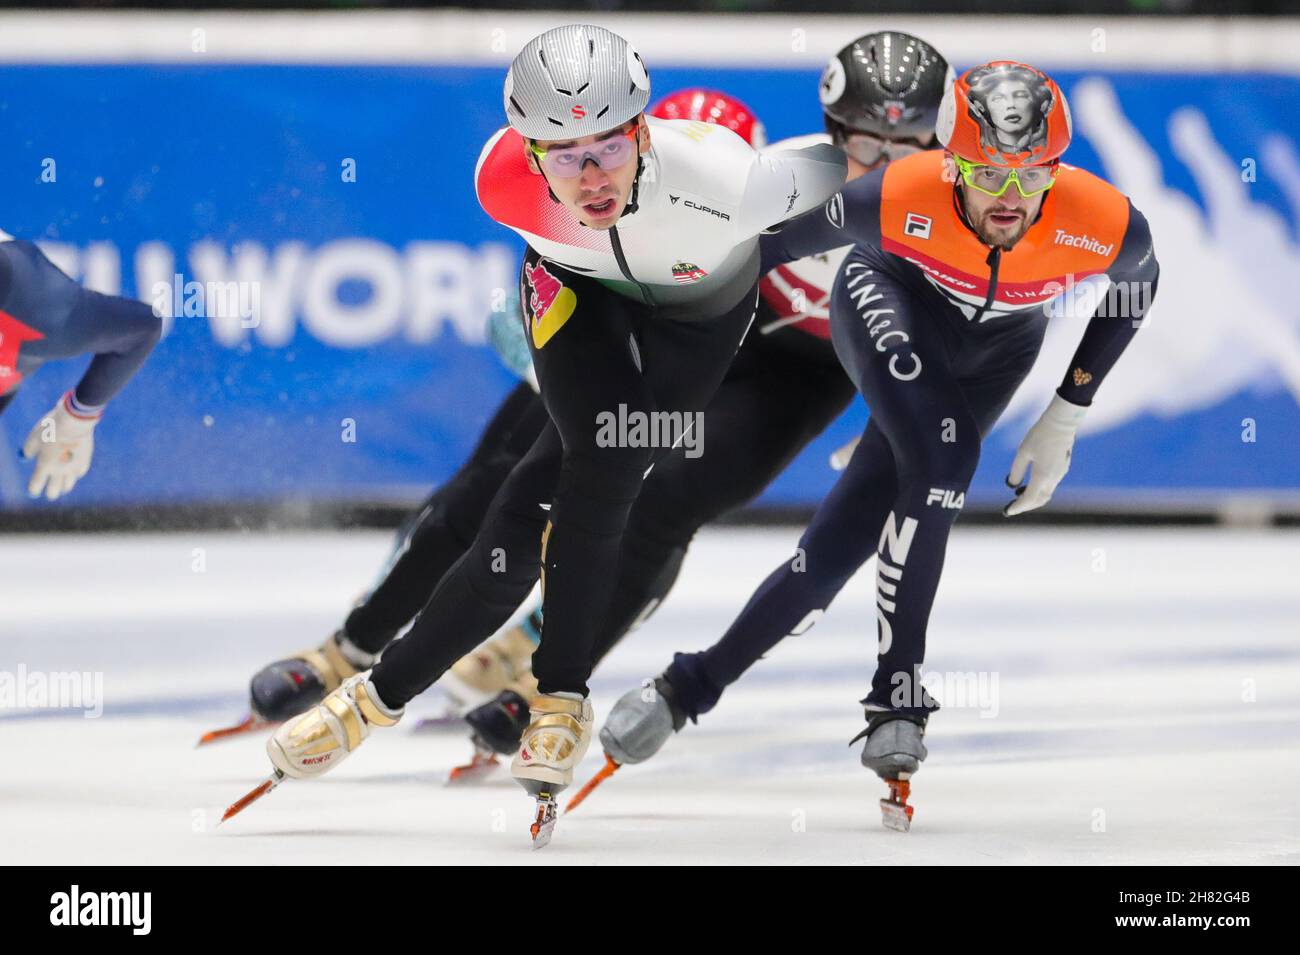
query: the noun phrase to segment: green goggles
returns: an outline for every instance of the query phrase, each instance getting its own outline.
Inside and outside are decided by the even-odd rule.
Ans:
[[[1029,198],[1045,192],[1055,184],[1059,165],[1054,163],[1048,165],[1024,167],[1017,169],[975,164],[963,158],[954,156],[955,162],[963,181],[969,186],[992,197],[1003,196],[1013,181],[1022,197]]]

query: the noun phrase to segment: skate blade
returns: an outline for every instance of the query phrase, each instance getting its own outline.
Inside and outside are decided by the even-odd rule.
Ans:
[[[500,762],[494,753],[481,752],[476,752],[469,763],[454,768],[450,771],[447,781],[447,785],[463,785],[478,782],[493,774]]]
[[[606,763],[596,775],[590,780],[570,799],[565,808],[565,814],[570,813],[578,807],[597,786],[619,769],[621,765],[606,753]]]
[[[253,803],[269,793],[288,777],[277,768],[270,777],[228,807],[225,811],[218,825],[228,820],[245,809]]]
[[[556,801],[553,795],[549,793],[545,793],[538,796],[536,813],[534,821],[530,829],[532,841],[532,848],[536,850],[546,847],[551,841],[554,829],[558,818]]]
[[[893,831],[909,832],[914,809],[906,800],[910,794],[910,783],[905,780],[884,780],[890,790],[890,797],[879,800],[882,813],[882,826]]]
[[[885,828],[895,831],[904,832],[909,832],[913,810],[913,807],[896,803],[888,799],[881,799],[880,804],[882,812],[882,823]]]
[[[262,720],[251,713],[235,725],[205,732],[195,745],[199,747],[223,740],[279,725],[275,722]]]

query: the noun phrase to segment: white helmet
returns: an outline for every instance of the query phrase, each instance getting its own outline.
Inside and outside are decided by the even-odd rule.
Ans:
[[[504,83],[504,102],[509,125],[525,138],[545,140],[571,139],[602,133],[619,126],[643,112],[650,98],[650,79],[640,56],[625,39],[601,27],[585,24],[570,24],[546,31],[529,42],[512,62]]]

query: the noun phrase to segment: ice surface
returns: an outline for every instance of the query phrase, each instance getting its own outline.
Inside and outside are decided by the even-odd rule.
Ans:
[[[378,734],[328,778],[289,783],[220,829],[220,811],[269,772],[260,736],[194,750],[198,734],[242,714],[248,676],[267,661],[323,639],[372,578],[389,546],[380,533],[11,536],[0,538],[2,672],[102,671],[105,712],[95,720],[71,710],[0,710],[0,841],[8,862],[50,863],[507,862],[516,864],[593,863],[1300,863],[1300,537],[1288,533],[1215,530],[957,528],[930,631],[928,667],[997,676],[996,710],[950,704],[930,723],[928,760],[913,783],[914,825],[907,835],[882,829],[877,803],[885,788],[861,768],[847,742],[861,727],[860,706],[874,661],[872,570],[860,573],[817,627],[781,645],[750,672],[698,726],[689,726],[650,763],[623,769],[558,827],[551,847],[534,854],[527,843],[531,803],[505,771],[475,788],[446,789],[445,772],[470,754],[461,734],[413,735],[406,724]],[[754,587],[795,545],[797,530],[744,530],[702,532],[665,609],[614,652],[592,682],[598,722],[620,692],[664,668],[674,649],[700,649],[718,637]],[[412,706],[411,717],[435,714],[442,705],[432,692]],[[579,774],[585,780],[603,761],[596,744]]]

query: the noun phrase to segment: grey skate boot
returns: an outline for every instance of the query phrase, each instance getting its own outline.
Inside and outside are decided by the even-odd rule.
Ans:
[[[850,743],[866,737],[861,757],[862,764],[877,774],[889,786],[890,798],[880,800],[883,825],[887,828],[904,832],[909,831],[914,808],[906,803],[910,792],[910,779],[927,755],[923,740],[926,718],[907,716],[891,711],[867,710],[868,727]]]
[[[573,811],[591,791],[623,765],[643,762],[655,755],[673,733],[685,724],[687,714],[676,704],[673,686],[661,675],[653,683],[625,693],[614,706],[599,734],[606,756],[606,764],[569,802],[565,812]]]
[[[663,676],[656,678],[653,684],[630,691],[620,698],[608,716],[599,736],[608,756],[621,765],[639,763],[654,756],[673,733],[682,727],[686,720],[686,715],[675,703],[675,696],[672,686]]]

